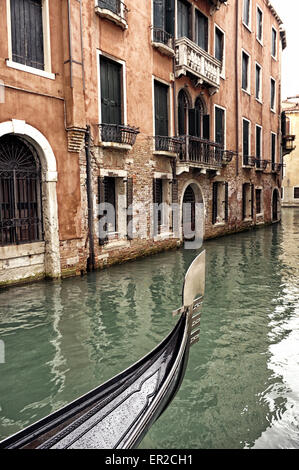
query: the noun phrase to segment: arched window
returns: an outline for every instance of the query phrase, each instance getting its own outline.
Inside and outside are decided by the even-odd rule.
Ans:
[[[42,217],[41,186],[41,170],[38,156],[34,148],[25,140],[20,137],[8,134],[0,138],[0,245],[8,245],[35,242],[43,240]]]
[[[186,93],[183,89],[179,91],[178,98],[178,132],[179,136],[188,135],[188,115],[189,103],[188,98]]]
[[[180,136],[187,135],[201,138],[209,140],[210,138],[210,121],[209,117],[206,113],[205,105],[201,97],[196,98],[194,109],[190,106],[190,102],[186,93],[185,90],[181,89],[178,95],[178,132]]]

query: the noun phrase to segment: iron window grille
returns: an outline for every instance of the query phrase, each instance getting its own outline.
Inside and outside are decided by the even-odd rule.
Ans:
[[[115,14],[126,21],[127,21],[128,9],[126,5],[120,0],[98,0],[98,7],[104,9],[108,10]]]
[[[153,41],[157,43],[161,43],[167,46],[172,49],[174,49],[174,39],[172,35],[163,29],[154,26],[152,27],[153,33]]]
[[[25,141],[18,137],[8,135],[0,139],[0,246],[21,244],[35,242],[43,240],[42,208],[41,189],[41,171],[38,157],[34,149]]]
[[[180,149],[181,141],[180,139],[172,138],[174,137],[160,136],[155,136],[154,138],[155,146],[155,150],[158,151],[163,151],[173,153],[178,153]]]
[[[104,124],[99,124],[100,134],[101,132],[101,138],[102,142],[111,142],[130,145],[133,146],[136,140],[137,135],[139,132],[139,128],[132,127],[125,125],[112,124],[108,124],[102,123]]]
[[[254,156],[243,155],[243,165],[246,166],[250,167],[254,167],[256,163],[256,157]]]

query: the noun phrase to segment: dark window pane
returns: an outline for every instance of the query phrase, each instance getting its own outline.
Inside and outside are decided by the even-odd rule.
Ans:
[[[272,56],[275,57],[276,57],[276,50],[277,34],[275,29],[273,27],[272,29]]]
[[[155,81],[154,87],[155,105],[155,136],[168,136],[168,91],[169,87],[159,82]]]
[[[272,163],[275,163],[276,159],[276,135],[272,133],[271,136],[271,159]]]
[[[190,5],[186,3],[181,0],[178,0],[177,6],[178,10],[178,37],[186,37],[190,38]]]
[[[257,12],[257,36],[260,41],[262,41],[262,37],[263,19],[263,14],[262,12],[258,7]]]
[[[12,60],[21,64],[40,69],[44,69],[44,57],[43,34],[42,4],[42,0],[10,0],[11,16],[11,29],[12,51]]]
[[[121,91],[121,65],[115,62],[109,60],[101,56],[100,61],[101,96],[102,123],[111,124],[122,124],[122,114]]]
[[[104,177],[104,202],[111,205],[114,209],[113,211],[108,209],[107,210],[107,224],[106,231],[111,232],[115,232],[116,230],[116,191],[115,178],[113,177]]]
[[[245,120],[243,120],[243,157],[245,158],[249,156],[249,122]]]
[[[299,187],[295,187],[294,190],[294,197],[295,199],[299,199]]]
[[[165,0],[154,0],[154,26],[158,28],[164,29],[165,21]]]
[[[271,81],[271,109],[275,109],[275,100],[276,88],[275,84],[276,85],[274,80],[272,78]]]
[[[246,25],[249,26],[250,18],[250,0],[243,0],[243,20]]]
[[[261,129],[260,127],[256,127],[256,156],[259,160],[261,157]]]
[[[224,34],[217,28],[216,27],[215,34],[215,57],[222,62],[223,61],[223,57],[224,39]]]
[[[185,93],[183,89],[179,92],[178,99],[178,127],[179,135],[185,135],[187,134],[186,123],[187,119],[186,119],[188,107],[188,101]]]
[[[260,189],[256,189],[256,195],[255,193],[256,201],[256,213],[259,214],[262,212],[261,202],[261,198],[262,190]]]
[[[208,51],[208,21],[207,17],[197,10],[196,9],[195,22],[195,27],[196,43],[203,49],[207,51]]]
[[[243,52],[242,55],[242,88],[245,90],[249,89],[248,88],[248,72],[249,60],[249,56]]]
[[[224,146],[225,131],[224,112],[225,111],[220,108],[216,107],[215,110],[215,142]]]
[[[256,65],[256,98],[259,99],[260,99],[261,95],[260,91],[261,89],[261,70],[260,66]]]

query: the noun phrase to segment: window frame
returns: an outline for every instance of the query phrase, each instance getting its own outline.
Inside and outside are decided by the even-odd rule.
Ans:
[[[248,122],[249,123],[248,130],[248,155],[246,155],[247,157],[251,156],[251,121],[248,119],[244,117],[242,117],[242,162],[244,167],[244,121]]]
[[[194,42],[196,45],[208,53],[210,53],[210,40],[209,42],[210,34],[210,22],[208,16],[203,13],[196,5],[194,8],[194,13],[193,13],[191,8],[191,30],[192,28],[192,22],[194,25]],[[206,37],[207,45],[207,49],[205,49],[201,48],[197,42],[196,27],[196,15],[199,14],[205,18],[207,22],[207,33]]]
[[[11,18],[11,0],[6,0],[7,22],[8,46],[8,57],[6,60],[6,65],[11,68],[36,75],[53,80],[57,77],[52,73],[51,54],[50,22],[49,5],[49,0],[42,0],[42,13],[43,35],[44,61],[44,69],[39,69],[13,61],[12,56],[12,41]]]
[[[175,5],[175,21],[176,25],[175,30],[175,39],[178,39],[182,37],[187,37],[185,36],[180,36],[178,35],[179,29],[179,24],[178,5],[178,1],[180,1],[188,6],[189,11],[188,26],[189,29],[187,38],[192,41],[193,31],[192,33],[193,26],[192,28],[193,19],[192,8],[192,4],[187,0],[176,0]]]
[[[277,141],[277,133],[271,131],[271,148],[270,146],[271,152],[271,167],[272,165],[277,163],[277,152],[278,148]],[[273,158],[273,136],[275,136],[274,143],[275,141],[275,146],[274,161]]]
[[[249,53],[244,49],[242,47],[241,52],[241,58],[242,56],[241,65],[241,85],[242,91],[243,91],[248,94],[251,95],[251,57]],[[243,57],[245,54],[248,58],[247,77],[247,89],[243,88]]]
[[[249,5],[248,12],[248,24],[245,22],[244,15],[245,1],[247,0],[243,0],[242,17],[242,21],[243,25],[247,28],[249,32],[252,32],[252,4],[251,0],[248,0]]]
[[[299,186],[294,186],[293,189],[293,199],[299,199]],[[296,190],[298,190],[298,198],[295,194],[297,191]]]
[[[214,56],[216,59],[216,32],[217,28],[223,35],[223,38],[222,65],[220,76],[223,79],[225,79],[226,73],[226,38],[225,31],[221,28],[215,23],[214,28]]]
[[[260,6],[258,5],[257,4],[256,13],[256,39],[263,47],[264,24],[264,13]],[[258,10],[261,14],[261,38],[258,37]]]
[[[278,45],[278,33],[276,28],[272,25],[271,32],[271,55],[272,59],[276,60],[277,62]],[[275,55],[273,55],[273,31],[275,31]]]
[[[262,216],[264,213],[263,196],[263,188],[261,187],[255,187],[255,202],[256,216]],[[259,192],[260,196],[260,210],[258,213],[257,207],[257,203],[258,199],[257,196],[257,192]]]
[[[276,102],[277,96],[276,98],[277,93],[276,86],[276,81],[271,75],[270,80],[270,110],[274,113],[276,113]],[[272,108],[272,83],[274,83],[274,105]]]
[[[255,156],[257,156],[257,130],[259,127],[260,131],[260,160],[263,160],[263,127],[261,125],[257,124],[256,123],[255,130]]]
[[[260,86],[259,93],[259,97],[256,96],[257,95],[256,82],[256,74],[255,76],[255,98],[258,102],[262,104],[263,102],[263,98],[262,93],[263,89],[262,85],[263,81],[263,73],[262,66],[257,62],[255,62],[255,74],[257,71],[257,67],[259,68],[260,72],[260,78],[259,82]]]
[[[152,99],[153,121],[153,136],[156,136],[155,127],[155,82],[158,82],[168,87],[167,99],[168,113],[168,137],[172,136],[173,134],[173,100],[171,90],[171,84],[168,82],[157,77],[153,75],[152,78]]]

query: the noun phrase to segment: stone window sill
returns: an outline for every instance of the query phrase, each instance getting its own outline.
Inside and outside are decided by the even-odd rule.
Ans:
[[[97,6],[95,8],[96,15],[97,14],[101,17],[111,21],[124,30],[128,28],[128,25],[126,20],[117,14],[108,9],[104,8],[99,8],[101,7]]]
[[[175,53],[173,49],[172,48],[168,46],[163,43],[152,41],[152,46],[161,52],[161,53],[166,55],[170,57],[174,57]]]
[[[118,150],[127,151],[132,149],[132,147],[130,144],[126,144],[115,142],[104,142],[102,140],[99,144],[101,147],[106,148],[116,149]]]
[[[7,59],[6,62],[7,67],[14,68],[14,69],[29,73],[43,77],[48,79],[55,80],[55,74],[38,69],[15,62]]]

